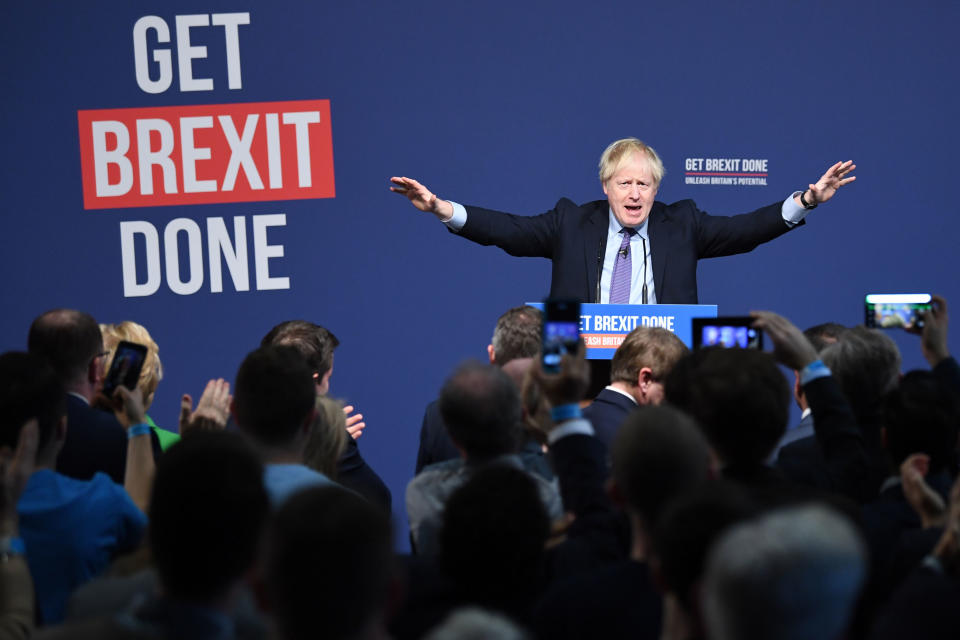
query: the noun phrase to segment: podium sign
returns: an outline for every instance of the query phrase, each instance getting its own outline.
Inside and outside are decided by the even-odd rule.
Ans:
[[[672,305],[662,304],[646,305],[585,303],[581,305],[580,324],[580,334],[586,345],[586,359],[609,360],[629,332],[640,326],[664,328],[676,334],[688,347],[692,349],[692,319],[698,317],[717,318],[717,305]],[[526,303],[542,311],[545,306],[541,303]]]

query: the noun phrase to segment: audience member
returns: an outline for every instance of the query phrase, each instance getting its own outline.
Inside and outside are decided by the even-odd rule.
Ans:
[[[867,556],[863,543],[852,525],[841,516],[822,506],[797,506],[768,514],[736,526],[724,534],[711,553],[704,580],[703,607],[708,637],[712,640],[799,640],[841,638],[848,626],[867,571]]]
[[[784,446],[800,439],[814,435],[813,416],[801,384],[799,371],[794,371],[793,397],[798,407],[801,411],[801,421],[792,428],[788,429],[773,452],[771,459],[775,460],[779,454],[779,450]],[[815,350],[819,353],[828,346],[835,343],[842,334],[848,329],[838,323],[828,322],[809,328],[803,332]]]
[[[312,368],[295,348],[283,346],[266,346],[251,352],[244,360],[237,373],[232,410],[238,427],[251,441],[266,463],[264,483],[273,505],[278,505],[298,490],[311,486],[332,484],[330,478],[304,465],[304,456],[315,412],[316,394]]]
[[[308,321],[296,320],[282,322],[271,329],[261,342],[261,346],[286,346],[295,348],[307,361],[312,370],[318,396],[325,396],[329,393],[334,363],[334,352],[339,343],[335,335],[327,329]],[[352,414],[353,406],[347,406],[343,408],[346,417],[346,427],[351,436],[347,439],[337,462],[337,478],[339,483],[353,490],[387,510],[391,511],[392,499],[390,490],[375,471],[369,466],[360,453],[357,440],[365,427],[362,414]]]
[[[517,454],[521,433],[521,413],[519,393],[513,381],[498,367],[472,362],[460,366],[445,383],[441,391],[440,409],[451,438],[463,458],[432,465],[413,478],[407,487],[406,502],[412,538],[418,553],[433,555],[437,548],[437,534],[443,508],[449,496],[481,465],[490,463],[505,464],[523,469],[523,461]],[[560,501],[555,486],[538,475],[532,474],[550,517],[556,520],[562,513]]]
[[[612,448],[615,435],[628,414],[639,406],[659,405],[664,399],[663,381],[678,360],[688,353],[688,349],[676,335],[666,329],[649,327],[638,327],[628,334],[612,358],[609,385],[599,393],[590,405],[583,410],[583,416],[591,422],[597,437],[608,449]]]
[[[244,627],[238,625],[234,610],[239,597],[247,588],[247,582],[256,559],[269,511],[268,497],[263,484],[263,466],[249,445],[233,433],[191,433],[171,447],[160,461],[153,490],[150,509],[149,539],[160,587],[123,613],[74,623],[51,630],[40,637],[52,640],[63,638],[158,638],[173,640],[198,640],[210,638],[266,638],[266,630],[263,624]]]
[[[880,413],[883,397],[899,383],[901,359],[898,348],[891,338],[879,330],[857,326],[843,333],[836,342],[823,350],[820,357],[840,387],[852,410],[859,428],[868,463],[859,491],[859,500],[865,501],[874,498],[887,475],[888,465],[880,441]],[[831,480],[821,446],[816,437],[809,436],[798,440],[780,449],[777,466],[789,478],[798,483],[836,492],[840,488]]]
[[[543,314],[536,308],[524,305],[509,309],[498,318],[491,341],[487,348],[487,353],[490,364],[502,367],[514,359],[532,358],[538,355],[541,349]],[[459,458],[460,453],[452,441],[442,417],[438,401],[433,401],[426,408],[422,423],[415,473],[419,474],[428,465]]]
[[[138,546],[146,524],[146,517],[125,489],[100,472],[88,480],[70,478],[54,470],[58,454],[64,445],[68,428],[66,416],[66,394],[56,373],[40,356],[9,351],[0,357],[0,446],[15,446],[26,422],[36,419],[38,435],[35,469],[27,482],[17,505],[20,531],[36,589],[38,617],[45,625],[62,621],[66,599],[74,588],[103,571],[113,556]],[[147,430],[146,426],[140,431],[130,430],[128,444],[127,488],[138,498],[141,507],[145,507],[153,474],[153,462]],[[139,390],[132,393],[120,387],[116,393],[124,398],[125,407],[122,414],[126,422],[142,422],[142,408],[139,404]]]
[[[611,491],[628,515],[632,531],[629,556],[602,569],[595,569],[562,582],[544,597],[537,610],[535,627],[540,638],[659,638],[661,622],[661,599],[650,577],[649,563],[652,532],[662,512],[676,497],[705,483],[710,473],[711,455],[709,446],[697,427],[689,417],[675,409],[665,406],[647,408],[629,415],[615,438],[612,459],[612,482]],[[585,436],[571,436],[560,438],[554,445],[562,457]],[[595,530],[587,535],[574,530],[568,535],[595,543],[599,532]],[[561,484],[567,480],[567,474],[561,474]]]
[[[66,309],[45,312],[33,321],[28,334],[28,352],[47,358],[68,393],[67,404],[68,429],[66,439],[56,463],[56,470],[64,475],[81,480],[89,480],[98,472],[106,473],[115,483],[123,484],[126,465],[127,439],[125,430],[116,416],[90,406],[101,387],[105,373],[104,358],[108,355],[103,346],[102,334],[94,318],[84,312]],[[151,434],[154,457],[159,457],[161,450],[156,434]]]
[[[0,638],[7,640],[25,640],[32,635],[35,622],[35,608],[34,586],[24,554],[24,544],[19,532],[17,509],[19,499],[33,471],[39,436],[37,418],[31,418],[21,428],[15,452],[5,446],[0,449]]]
[[[305,465],[321,473],[334,480],[338,479],[338,462],[346,446],[349,435],[346,429],[346,417],[343,411],[343,404],[326,396],[317,396],[315,415],[304,453]]]
[[[107,353],[103,369],[108,372],[116,353],[116,346],[122,341],[143,345],[147,350],[137,385],[142,393],[145,412],[150,410],[156,390],[163,377],[163,370],[158,346],[145,327],[132,321],[125,321],[117,324],[100,324],[104,348]],[[161,448],[165,450],[180,438],[178,434],[158,427],[147,413],[145,419],[157,435]]]
[[[757,514],[757,507],[740,486],[724,479],[706,483],[679,496],[666,508],[651,534],[650,562],[654,580],[663,596],[663,624],[659,637],[663,640],[696,640],[707,637],[704,626],[701,597],[704,571],[710,549],[723,533],[736,524]]]
[[[266,606],[276,621],[279,640],[305,640],[320,637],[331,640],[363,639],[385,637],[386,616],[394,602],[397,590],[392,551],[392,534],[388,518],[382,510],[351,492],[335,487],[323,487],[304,490],[287,501],[276,514],[268,533],[263,571]]]

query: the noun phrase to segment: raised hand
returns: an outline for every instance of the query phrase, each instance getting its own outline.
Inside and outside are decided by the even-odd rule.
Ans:
[[[817,182],[808,186],[813,202],[810,204],[817,204],[825,202],[831,199],[835,194],[839,188],[856,180],[855,176],[849,175],[857,168],[851,159],[845,162],[838,162],[829,168]]]
[[[923,328],[919,329],[915,326],[908,331],[921,334],[921,345],[924,357],[933,368],[940,362],[950,356],[947,344],[948,312],[946,300],[942,296],[932,295],[931,300],[931,309],[922,314]]]
[[[819,358],[815,349],[803,333],[787,319],[777,314],[767,311],[754,311],[750,314],[755,320],[753,326],[764,330],[770,337],[774,347],[773,354],[778,361],[787,366],[798,371]]]
[[[390,191],[403,195],[419,210],[433,214],[443,221],[449,220],[453,214],[453,207],[449,202],[440,199],[425,186],[413,179],[404,177],[392,177]]]
[[[343,411],[346,418],[346,430],[352,439],[355,440],[359,439],[363,432],[366,426],[362,414],[357,414],[351,415],[354,410],[352,405],[343,406]]]
[[[220,430],[225,429],[229,416],[230,404],[232,399],[229,382],[220,378],[209,380],[194,412],[193,407],[193,402],[190,394],[184,394],[181,400],[181,407],[179,423],[181,436],[191,429]]]

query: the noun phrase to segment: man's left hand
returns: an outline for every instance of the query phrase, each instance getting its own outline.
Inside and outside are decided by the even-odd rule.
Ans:
[[[838,162],[829,168],[817,182],[808,186],[808,192],[803,196],[809,204],[818,204],[823,203],[831,199],[839,188],[856,180],[856,176],[850,175],[857,167],[851,159],[845,162]]]

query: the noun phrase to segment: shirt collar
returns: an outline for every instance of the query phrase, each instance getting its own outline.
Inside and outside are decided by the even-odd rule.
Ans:
[[[83,401],[85,405],[89,406],[90,404],[86,397],[76,392],[70,391],[66,393],[71,396],[75,397]]]
[[[611,209],[608,209],[608,237],[619,234],[624,225],[619,222]],[[647,233],[649,214],[639,226],[635,227],[636,235],[635,237],[641,237],[648,241],[649,239]]]

